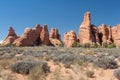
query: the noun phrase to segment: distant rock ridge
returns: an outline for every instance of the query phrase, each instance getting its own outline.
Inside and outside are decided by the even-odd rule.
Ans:
[[[64,35],[64,39],[62,43],[61,36],[59,33],[59,30],[55,28],[52,28],[49,34],[48,27],[49,26],[45,25],[43,27],[38,24],[37,24],[35,28],[26,28],[24,32],[21,36],[17,36],[13,28],[11,26],[9,29],[7,37],[3,41],[1,44],[2,45],[13,44],[17,46],[32,46],[47,45],[60,46],[64,44],[64,46],[69,47],[73,47],[73,46],[76,42],[81,44],[82,45],[86,44],[87,43],[93,44],[95,43],[101,46],[103,46],[104,43],[108,44],[112,44],[113,43],[118,47],[120,47],[120,24],[116,24],[118,25],[111,27],[109,24],[108,26],[105,24],[101,24],[101,25],[97,27],[93,24],[91,24],[91,17],[90,12],[86,12],[84,15],[84,18],[80,26],[78,32],[79,30],[78,37],[76,34],[74,30],[69,31],[71,32],[66,32]]]

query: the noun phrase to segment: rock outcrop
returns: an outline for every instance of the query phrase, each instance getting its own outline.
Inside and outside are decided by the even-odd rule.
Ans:
[[[77,39],[76,34],[72,29],[71,31],[64,34],[64,45],[67,47],[73,47],[75,43],[76,41],[77,43]]]
[[[112,34],[111,27],[109,25],[108,27],[104,24],[102,24],[102,25],[98,27],[99,32],[100,44],[107,43],[107,44],[111,44],[112,42]]]
[[[85,13],[84,18],[82,24],[80,25],[80,28],[79,28],[79,34],[78,34],[78,37],[80,44],[91,43],[92,44],[93,42],[96,42],[96,36],[95,35],[98,35],[96,34],[96,31],[95,31],[96,29],[94,28],[94,26],[91,25],[91,17],[90,17],[90,12],[87,12]],[[92,29],[93,28],[93,29]]]
[[[117,47],[120,47],[120,24],[117,25],[111,28],[112,34],[112,38]]]
[[[39,40],[39,36],[42,29],[38,23],[35,28],[26,28],[23,34],[20,38],[16,39],[13,44],[15,44],[17,46],[32,46],[37,45],[40,43],[36,40]]]
[[[49,37],[48,26],[46,25],[44,25],[41,32],[40,37],[40,42],[44,45],[50,45]]]
[[[18,37],[15,32],[13,28],[11,27],[10,26],[7,37],[5,39],[1,44],[4,45],[8,45],[13,43]]]
[[[63,44],[61,40],[61,34],[60,36],[59,32],[57,28],[52,28],[50,32],[50,38],[49,36],[50,42],[51,44],[55,46],[62,46]]]
[[[107,28],[105,24],[102,24],[102,25],[98,27],[99,32],[101,41],[103,43],[107,43],[108,37],[108,32]]]
[[[112,34],[111,26],[109,26],[107,27],[108,33],[107,32],[108,35],[107,44],[112,44],[113,43]]]
[[[84,15],[84,18],[82,24],[80,26],[79,30],[78,37],[77,37],[75,32],[72,29],[71,31],[64,34],[64,45],[67,47],[71,47],[77,42],[78,42],[82,45],[87,44],[85,43],[89,43],[92,44],[97,43],[100,47],[103,46],[104,43],[108,44],[112,44],[113,43],[118,47],[120,47],[120,24],[117,25],[113,27],[105,25],[106,24],[103,24],[98,27],[94,26],[96,25],[91,24],[91,17],[90,12],[86,12]],[[15,32],[13,28],[11,26],[10,28],[7,36],[3,42],[1,43],[2,45],[13,44],[17,46],[31,46],[48,45],[61,46],[63,43],[61,39],[61,35],[59,33],[58,29],[54,28],[51,29],[50,34],[49,33],[47,24],[46,26],[45,24],[42,28],[38,23],[35,28],[26,28],[22,36],[18,37]]]

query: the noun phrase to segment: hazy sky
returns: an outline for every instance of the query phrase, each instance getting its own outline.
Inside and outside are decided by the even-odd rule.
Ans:
[[[9,27],[12,26],[15,30],[18,35],[21,35],[26,27],[34,27],[38,22],[42,26],[45,24],[47,24],[49,28],[49,30],[54,27],[58,28],[61,35],[62,35],[66,32],[70,31],[72,28],[77,34],[78,32],[78,30],[81,23],[82,22],[84,13],[88,11],[91,12],[92,25],[93,24],[97,26],[102,24],[103,23],[104,23],[108,25],[112,25],[112,26],[120,23],[120,0],[0,0],[0,40],[2,40],[6,37]]]

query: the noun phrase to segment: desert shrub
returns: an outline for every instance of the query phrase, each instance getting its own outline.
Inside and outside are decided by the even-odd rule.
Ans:
[[[110,58],[106,56],[105,57],[101,57],[97,58],[94,62],[94,65],[104,69],[113,69],[118,68],[118,66],[115,60],[114,62],[114,59]]]
[[[106,43],[102,43],[102,47],[104,48],[107,48],[108,46],[108,44]]]
[[[82,61],[84,63],[89,62],[93,62],[95,58],[94,56],[90,55],[76,55],[74,59],[74,63],[76,63],[80,64]]]
[[[0,59],[10,59],[14,57],[15,55],[15,53],[3,53],[0,57]]]
[[[53,59],[52,57],[53,61],[58,62],[60,62],[66,65],[66,66],[72,64],[74,59],[74,55],[69,53],[63,53],[55,57],[54,55]]]
[[[119,80],[120,80],[120,69],[115,69],[113,73],[114,76]]]
[[[42,65],[37,65],[39,66],[36,66],[33,68],[32,69],[31,71],[30,69],[29,80],[45,80],[46,75],[44,70],[42,69]]]
[[[117,46],[113,43],[111,44],[110,44],[106,47],[109,48],[115,48]]]
[[[15,47],[17,45],[11,44],[8,44],[4,45],[4,47]]]
[[[86,43],[81,46],[84,48],[91,48],[91,44],[90,43]]]
[[[103,48],[115,48],[116,46],[114,43],[110,44],[104,43],[102,44]]]
[[[22,54],[26,56],[29,55],[35,57],[43,57],[43,51],[34,51],[30,50],[28,51],[29,50],[26,51]]]
[[[95,43],[91,45],[91,48],[98,48],[99,47],[97,43]]]
[[[94,74],[94,72],[90,70],[87,70],[86,72],[86,76],[90,78],[93,78]]]
[[[11,69],[14,73],[15,72],[23,74],[29,74],[30,70],[34,67],[38,65],[40,65],[41,66],[42,64],[42,68],[44,72],[45,72],[49,71],[49,67],[48,67],[46,62],[40,61],[39,62],[35,61],[24,61],[22,62],[18,62],[12,65],[11,64]]]
[[[73,47],[81,47],[80,43],[79,42],[75,42],[73,45]]]

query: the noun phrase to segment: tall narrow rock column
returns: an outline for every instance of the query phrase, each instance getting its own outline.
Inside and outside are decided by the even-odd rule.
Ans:
[[[86,12],[84,15],[84,18],[82,24],[80,25],[78,37],[80,44],[91,43],[92,41],[92,36],[91,27],[91,23],[90,12]]]
[[[50,44],[49,37],[48,26],[46,25],[44,25],[40,35],[41,44],[45,45],[49,45]]]

